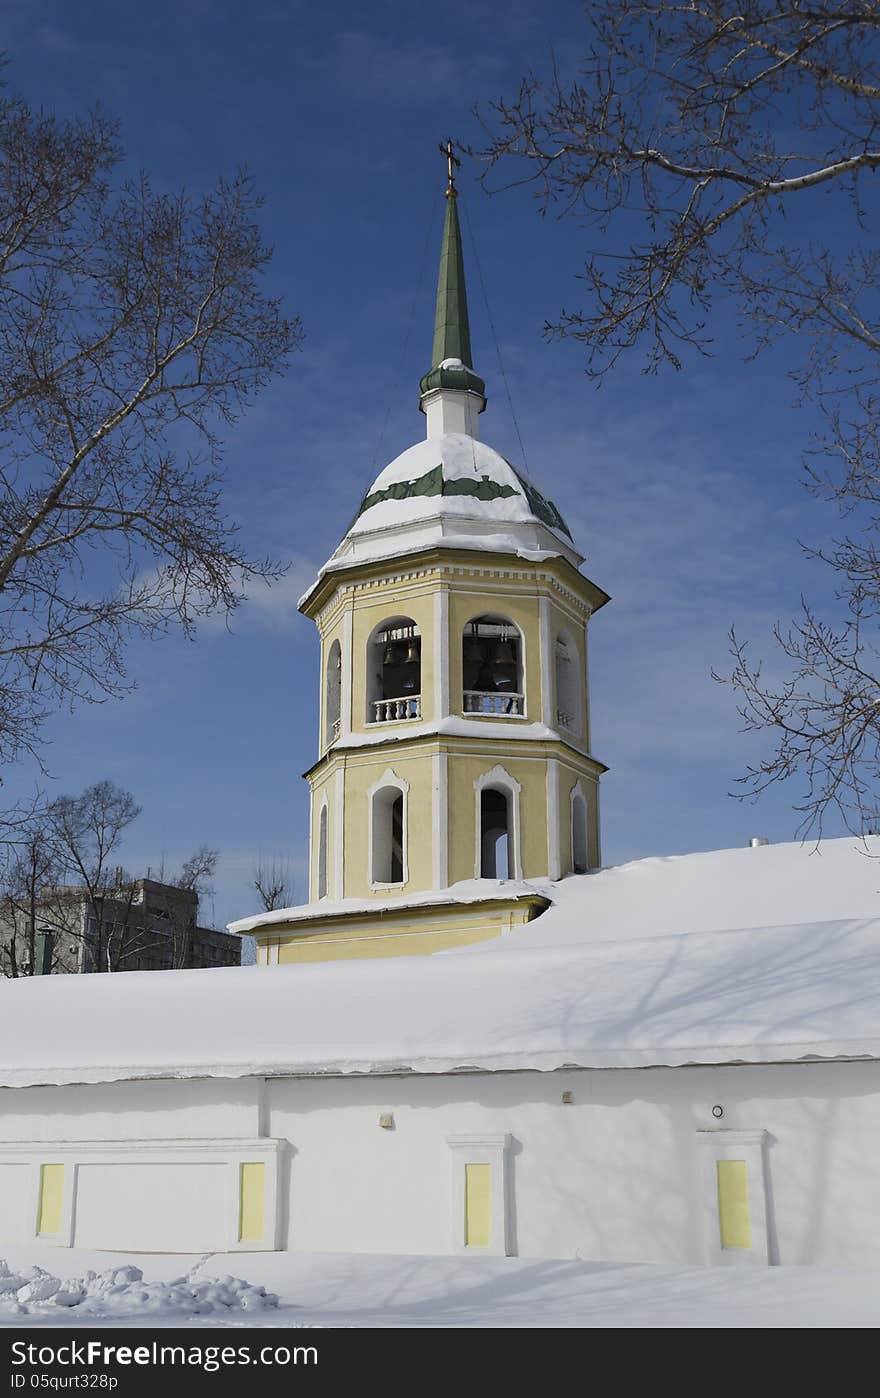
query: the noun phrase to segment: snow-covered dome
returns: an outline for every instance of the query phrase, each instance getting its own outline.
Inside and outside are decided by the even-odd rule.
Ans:
[[[448,432],[416,443],[387,465],[367,491],[357,515],[331,562],[336,563],[388,556],[432,544],[529,553],[556,553],[580,561],[563,518],[553,502],[539,492],[522,473],[490,446],[465,433]]]

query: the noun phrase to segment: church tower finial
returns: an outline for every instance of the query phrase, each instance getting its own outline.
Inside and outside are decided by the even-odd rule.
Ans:
[[[485,383],[473,370],[461,233],[457,207],[458,192],[455,185],[455,168],[461,165],[454,153],[452,140],[438,147],[447,160],[446,208],[438,276],[432,366],[420,382],[420,408],[426,413],[429,438],[453,430],[477,437],[476,417],[486,406]]]

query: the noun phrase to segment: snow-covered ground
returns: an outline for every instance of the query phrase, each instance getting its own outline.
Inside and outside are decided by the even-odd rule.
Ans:
[[[6,1250],[8,1272],[19,1275],[36,1265],[67,1283],[63,1290],[70,1297],[69,1279],[135,1267],[144,1273],[142,1281],[124,1270],[118,1281],[95,1289],[95,1305],[53,1304],[51,1297],[0,1304],[0,1325],[20,1327],[69,1325],[106,1326],[456,1327],[763,1328],[877,1327],[880,1323],[880,1271],[830,1271],[791,1267],[702,1268],[555,1260],[274,1253],[217,1255],[203,1259],[154,1255],[142,1256],[29,1247]],[[193,1293],[191,1309],[186,1303],[187,1287]]]

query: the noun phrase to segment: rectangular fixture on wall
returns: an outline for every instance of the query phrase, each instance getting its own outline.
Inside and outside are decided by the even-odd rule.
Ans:
[[[767,1133],[762,1130],[711,1129],[697,1132],[702,1156],[701,1162],[703,1234],[706,1260],[710,1265],[768,1264],[775,1259],[768,1218],[766,1145]]]
[[[465,1246],[488,1248],[491,1241],[491,1166],[487,1163],[465,1163]]]
[[[240,1170],[239,1241],[263,1241],[265,1233],[265,1187],[266,1167],[264,1162],[242,1162]]]
[[[745,1160],[718,1160],[716,1164],[717,1180],[719,1229],[721,1246],[726,1249],[749,1249],[751,1245],[751,1233],[748,1194],[747,1167]]]
[[[508,1216],[508,1192],[507,1157],[511,1138],[507,1134],[491,1136],[479,1135],[449,1136],[447,1141],[451,1154],[451,1250],[456,1253],[485,1253],[502,1256],[512,1253]]]
[[[40,1170],[38,1221],[37,1232],[42,1235],[54,1236],[61,1233],[63,1218],[64,1176],[64,1164],[41,1164]]]

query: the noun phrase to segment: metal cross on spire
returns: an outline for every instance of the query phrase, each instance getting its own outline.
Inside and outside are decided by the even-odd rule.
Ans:
[[[455,167],[460,168],[461,162],[455,155],[452,140],[448,139],[445,144],[441,142],[438,148],[441,153],[445,155],[447,162],[448,183],[446,191],[447,197],[456,197],[457,192],[455,188]]]

